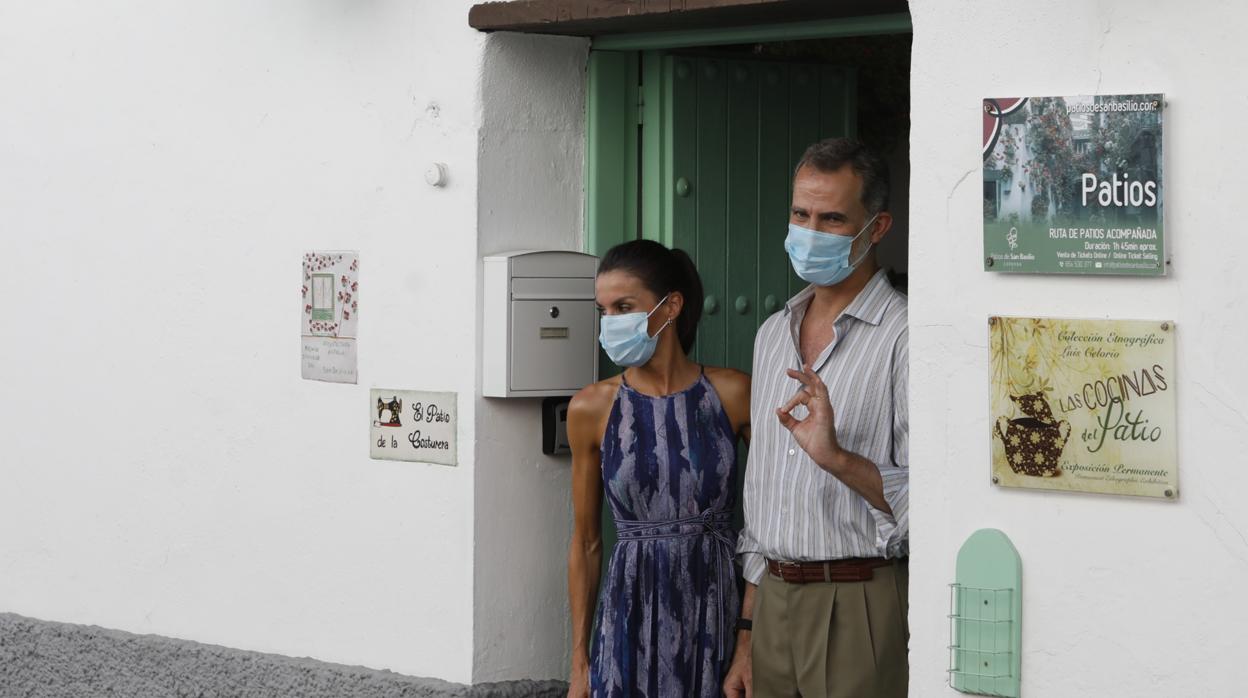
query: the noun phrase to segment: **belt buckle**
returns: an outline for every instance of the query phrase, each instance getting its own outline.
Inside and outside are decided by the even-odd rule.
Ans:
[[[801,576],[800,572],[801,568],[800,562],[792,561],[776,561],[777,568],[779,572],[779,576],[783,582],[790,582],[788,571],[792,571],[797,572],[797,577],[800,582]]]

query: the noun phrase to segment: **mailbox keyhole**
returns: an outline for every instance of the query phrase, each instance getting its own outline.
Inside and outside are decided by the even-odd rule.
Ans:
[[[556,306],[552,306],[549,310],[549,314],[551,318],[558,318],[560,314],[560,309]]]

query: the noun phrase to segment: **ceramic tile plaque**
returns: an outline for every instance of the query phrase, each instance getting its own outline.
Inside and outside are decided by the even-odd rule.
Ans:
[[[983,100],[983,209],[984,267],[985,271],[1047,273],[1164,276],[1167,260],[1163,219],[1162,94],[992,98]]]
[[[343,383],[357,383],[357,354],[356,349],[359,302],[359,262],[357,253],[345,251],[305,252],[302,261],[302,338],[301,374],[304,379]]]
[[[457,462],[457,393],[382,389],[371,389],[369,398],[370,428],[370,456],[374,459],[411,461],[456,466]]]
[[[1176,433],[1174,324],[1166,321],[1097,320],[995,317],[990,319],[991,412],[989,429],[993,482],[1001,486],[1169,498],[1178,498]]]

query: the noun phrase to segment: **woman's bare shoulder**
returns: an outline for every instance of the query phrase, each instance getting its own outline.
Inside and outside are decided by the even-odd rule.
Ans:
[[[722,403],[734,414],[740,413],[742,419],[746,419],[748,414],[750,402],[751,382],[750,375],[737,369],[722,367],[708,367],[705,370],[708,379],[717,392]]]
[[[598,416],[609,410],[622,383],[620,376],[614,376],[589,385],[578,391],[572,398],[569,405],[569,418]]]
[[[719,392],[744,393],[748,398],[751,382],[750,375],[737,369],[725,367],[718,367],[706,366],[705,370],[707,377]]]

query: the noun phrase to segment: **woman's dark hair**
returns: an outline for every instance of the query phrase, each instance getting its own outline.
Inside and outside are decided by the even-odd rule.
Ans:
[[[613,247],[602,257],[596,273],[601,274],[611,271],[622,271],[638,278],[646,289],[662,298],[673,292],[681,292],[684,302],[681,313],[674,323],[680,343],[685,353],[689,353],[695,341],[703,304],[703,286],[695,265],[687,253],[680,249],[669,249],[660,243],[649,240],[633,240]]]

